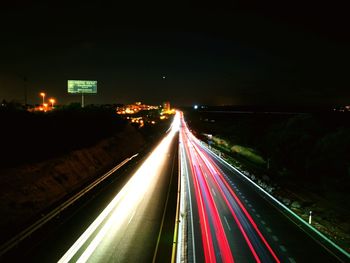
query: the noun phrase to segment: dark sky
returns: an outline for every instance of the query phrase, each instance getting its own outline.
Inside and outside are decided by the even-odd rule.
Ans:
[[[11,1],[0,4],[0,99],[24,101],[24,86],[28,87],[28,103],[40,103],[39,93],[42,89],[62,103],[79,101],[79,96],[67,95],[67,79],[83,79],[98,80],[98,94],[87,98],[87,103],[126,103],[140,100],[153,105],[168,100],[177,105],[188,105],[196,103],[217,104],[243,104],[338,105],[350,104],[349,67],[350,60],[348,15],[344,3],[329,0],[327,5],[314,1],[233,1],[223,4],[217,0],[205,5],[203,1],[166,1],[162,4],[145,1],[140,5],[137,1],[126,4],[85,1],[49,1]]]

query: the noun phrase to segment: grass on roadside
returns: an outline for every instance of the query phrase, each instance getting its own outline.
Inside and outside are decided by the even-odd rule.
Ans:
[[[229,153],[237,154],[243,157],[249,161],[259,166],[266,165],[266,161],[253,149],[244,146],[238,145],[231,145],[230,142],[229,142],[224,139],[214,136],[212,140],[215,145],[215,146],[222,149]]]

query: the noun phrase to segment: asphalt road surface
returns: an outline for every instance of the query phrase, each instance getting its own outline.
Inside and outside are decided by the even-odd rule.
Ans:
[[[165,137],[123,188],[89,227],[62,257],[58,262],[152,262],[159,245],[158,240],[160,239],[163,217],[170,182],[174,170],[178,164],[176,157],[178,142],[178,138],[176,128],[170,130]]]

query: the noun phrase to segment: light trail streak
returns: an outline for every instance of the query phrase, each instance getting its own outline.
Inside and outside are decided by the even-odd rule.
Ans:
[[[257,262],[261,262],[251,242],[235,212],[224,191],[222,186],[221,186],[220,182],[224,183],[225,187],[230,193],[245,215],[264,244],[276,262],[280,262],[280,261],[273,250],[264,237],[261,232],[258,228],[255,222],[250,215],[242,203],[239,199],[214,163],[210,160],[202,150],[194,143],[194,147],[203,160],[211,171],[210,171],[213,176],[215,182],[222,195],[222,196],[230,210],[245,239],[253,254]]]
[[[195,155],[196,153],[191,149],[193,146],[192,144],[190,148],[188,145],[191,142],[187,138],[185,145],[187,145],[187,152],[190,157],[191,167],[193,178],[195,192],[198,205],[201,223],[202,241],[203,242],[205,261],[208,262],[216,262],[216,258],[215,253],[213,246],[212,240],[212,235],[210,231],[210,227],[208,217],[210,215],[212,222],[214,226],[216,239],[220,250],[220,254],[223,262],[234,262],[232,254],[230,248],[222,223],[220,219],[219,213],[215,203],[209,186],[207,180],[205,180],[201,166],[200,161]]]
[[[194,186],[195,191],[195,195],[197,202],[199,210],[200,225],[202,236],[202,240],[204,253],[205,261],[206,262],[210,263],[211,262],[216,262],[215,253],[212,241],[212,238],[210,230],[209,222],[208,222],[203,200],[201,194],[199,191],[198,181],[194,180],[195,188]],[[190,165],[192,172],[193,175],[194,173],[194,166],[192,163],[191,157],[190,159]],[[190,149],[186,149],[187,152]]]
[[[210,208],[211,215],[213,219],[215,228],[215,233],[218,241],[222,259],[225,262],[234,262],[228,241],[223,227],[222,222],[220,219],[219,213],[209,187],[207,180],[204,179],[201,171],[199,171],[196,175],[198,176],[198,180],[201,181],[202,186],[201,188],[207,197],[208,204]],[[198,169],[201,170],[201,168]]]
[[[106,236],[109,231],[117,231],[122,230],[123,223],[127,223],[127,220],[133,217],[133,214],[141,202],[151,185],[155,183],[161,169],[166,160],[167,154],[170,148],[171,143],[179,127],[179,112],[174,117],[174,119],[170,131],[154,150],[141,166],[129,180],[121,190],[88,228],[62,257],[58,262],[70,262],[73,258],[78,257],[77,262],[87,262],[100,243]]]
[[[231,250],[227,242],[228,250],[226,250],[224,242],[219,241],[227,239],[225,232],[220,230],[220,225],[222,225],[216,206],[215,202],[212,196],[215,192],[213,188],[211,192],[208,182],[208,176],[212,177],[221,197],[226,204],[234,219],[256,262],[262,262],[264,257],[266,258],[268,252],[276,262],[280,262],[276,255],[258,228],[256,224],[228,183],[214,163],[201,148],[198,144],[198,141],[188,129],[183,119],[182,120],[182,133],[187,135],[186,139],[188,150],[187,150],[190,161],[194,167],[192,172],[196,191],[205,196],[205,199],[209,208],[216,231],[217,238],[223,259],[226,263],[225,252]],[[254,229],[256,238],[255,236],[250,237],[246,230],[247,224],[252,227],[250,231]],[[262,258],[261,259],[256,249],[259,247]],[[262,250],[261,243],[265,246],[267,250]],[[231,202],[236,202],[235,209]],[[228,225],[227,219],[225,217],[227,225]],[[201,161],[204,165],[200,165]],[[259,237],[261,241],[258,241]],[[251,241],[252,238],[254,242]]]

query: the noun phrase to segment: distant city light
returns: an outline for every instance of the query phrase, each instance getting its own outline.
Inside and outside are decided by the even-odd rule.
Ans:
[[[126,105],[122,107],[117,107],[116,112],[121,115],[128,114],[135,114],[143,110],[154,110],[160,108],[157,106],[155,106],[143,104],[139,101],[140,102],[136,102],[133,104]]]
[[[44,106],[45,101],[45,97],[46,95],[43,91],[42,93],[41,91],[40,96],[42,96],[43,101],[42,103]]]
[[[54,98],[50,98],[49,100],[51,104],[52,110],[54,107],[54,103],[56,102]]]

